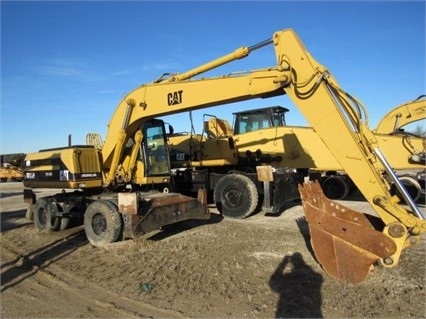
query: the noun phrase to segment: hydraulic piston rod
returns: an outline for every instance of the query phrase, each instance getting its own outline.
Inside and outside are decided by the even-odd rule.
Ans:
[[[422,220],[426,219],[424,217],[411,197],[401,182],[393,171],[390,165],[387,161],[386,159],[381,152],[379,148],[375,148],[374,151],[380,161],[385,168],[386,171],[389,175],[399,191],[406,202],[410,207],[415,215],[420,219]]]

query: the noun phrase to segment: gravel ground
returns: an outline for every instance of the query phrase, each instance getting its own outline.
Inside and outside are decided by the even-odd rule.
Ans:
[[[152,317],[171,318],[221,318],[225,317],[244,318],[302,317],[321,318],[426,318],[425,261],[425,237],[420,243],[405,250],[398,265],[393,268],[374,268],[363,283],[355,284],[337,280],[323,272],[311,252],[308,230],[300,204],[290,208],[274,218],[260,213],[243,220],[223,219],[212,206],[212,219],[202,222],[188,221],[144,236],[140,238],[111,245],[104,249],[94,248],[88,242],[81,226],[55,233],[44,235],[37,233],[33,224],[25,219],[25,205],[22,200],[22,183],[4,183],[0,185],[1,235],[1,318],[148,318]],[[365,211],[371,210],[368,204],[360,199],[340,202],[354,209]],[[52,190],[46,190],[37,195],[50,194]],[[425,211],[424,205],[420,205],[421,211]]]

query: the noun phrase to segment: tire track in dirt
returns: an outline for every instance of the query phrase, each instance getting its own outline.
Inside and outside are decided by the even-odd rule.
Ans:
[[[79,278],[73,274],[66,271],[55,263],[55,259],[51,259],[47,262],[41,261],[40,256],[43,252],[31,253],[19,247],[2,236],[1,244],[2,248],[1,255],[2,265],[1,275],[2,283],[1,288],[2,300],[1,311],[3,317],[12,318],[35,317],[44,317],[54,313],[57,318],[65,317],[134,318],[169,317],[178,318],[182,316],[179,312],[165,309],[160,309],[147,303],[132,300],[101,287],[92,282]],[[21,299],[19,307],[14,307],[15,303],[10,301],[15,298]],[[62,258],[64,253],[56,256],[56,260]]]
[[[58,239],[38,249],[32,248],[30,236],[32,225],[27,225],[23,221],[22,233],[15,230],[13,236],[9,237],[7,233],[1,233],[1,296],[2,300],[1,311],[3,318],[44,317],[54,316],[60,318],[96,317],[103,318],[149,318],[153,317],[178,318],[183,315],[179,312],[167,309],[161,309],[144,302],[134,300],[104,288],[93,282],[75,275],[58,265],[62,259],[69,259],[78,248],[87,244],[87,240],[81,228],[70,230],[67,237]],[[21,301],[17,304],[17,299]]]

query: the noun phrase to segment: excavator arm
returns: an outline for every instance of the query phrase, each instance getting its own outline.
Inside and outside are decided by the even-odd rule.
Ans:
[[[364,279],[372,263],[381,258],[386,266],[392,266],[398,263],[402,249],[415,240],[417,236],[426,231],[426,224],[422,215],[395,175],[379,148],[375,137],[368,127],[367,113],[361,104],[353,97],[341,89],[335,79],[327,69],[312,58],[296,35],[292,31],[288,30],[274,34],[274,42],[279,65],[285,68],[290,68],[291,82],[284,90],[307,119],[330,151],[354,182],[378,215],[384,225],[383,229],[369,231],[374,228],[365,218],[361,219],[358,215],[329,201],[321,196],[319,187],[311,185],[300,187],[305,212],[310,228],[313,247],[320,262],[328,272],[338,277],[358,282]],[[409,204],[411,210],[403,208],[399,203],[400,199],[390,194],[388,185],[382,176],[384,170],[389,174]],[[359,257],[359,265],[353,269],[354,259],[347,257],[355,255]],[[360,238],[368,231],[375,235],[370,237]],[[324,250],[323,245],[329,246]],[[379,236],[378,231],[384,234]]]
[[[310,184],[300,187],[306,218],[309,224],[312,244],[318,260],[326,271],[334,276],[356,282],[363,281],[374,261],[382,260],[384,265],[393,266],[398,263],[402,250],[416,240],[426,229],[424,218],[395,175],[381,152],[374,134],[368,128],[367,112],[356,99],[341,89],[329,70],[315,60],[304,47],[296,34],[290,28],[274,33],[272,38],[252,47],[243,47],[223,57],[181,74],[176,74],[139,87],[121,101],[110,122],[107,137],[102,149],[105,186],[111,183],[117,175],[130,175],[121,161],[126,140],[140,131],[142,124],[152,118],[234,102],[287,94],[302,113],[344,170],[346,171],[373,208],[381,222],[379,226],[370,222],[364,215],[326,199],[317,184]],[[250,52],[270,44],[274,45],[276,56],[276,66],[218,77],[191,79],[197,75],[232,61],[248,56]],[[409,210],[399,204],[400,198],[391,195],[389,185],[382,176],[384,171],[391,176],[409,206]],[[128,170],[134,166],[130,163]]]

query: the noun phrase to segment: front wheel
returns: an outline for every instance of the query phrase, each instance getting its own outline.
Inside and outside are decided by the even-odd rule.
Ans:
[[[222,177],[217,183],[214,190],[214,200],[218,209],[223,216],[236,219],[242,219],[252,214],[255,210],[258,204],[258,193],[254,182],[246,176],[239,174],[230,174]]]
[[[84,227],[86,235],[90,243],[94,246],[101,247],[114,242],[118,241],[123,231],[123,222],[122,217],[118,211],[116,205],[109,201],[98,200],[89,205],[84,215]]]

